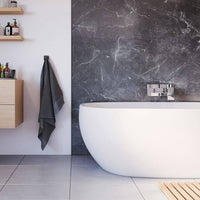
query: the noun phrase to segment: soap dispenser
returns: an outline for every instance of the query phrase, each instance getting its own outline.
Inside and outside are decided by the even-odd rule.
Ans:
[[[19,35],[19,26],[18,28],[16,19],[12,19],[14,20],[14,25],[12,27],[12,35]]]

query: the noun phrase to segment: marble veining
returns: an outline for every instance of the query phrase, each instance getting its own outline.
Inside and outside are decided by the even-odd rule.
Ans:
[[[72,83],[73,108],[72,137],[72,148],[73,154],[86,154],[88,153],[80,134],[78,118],[79,107],[80,103],[98,101],[153,101],[146,94],[146,84],[150,82],[167,82],[174,83],[176,88],[175,95],[177,101],[200,101],[200,0],[104,0],[77,0],[72,2],[73,19],[72,20],[73,52]]]

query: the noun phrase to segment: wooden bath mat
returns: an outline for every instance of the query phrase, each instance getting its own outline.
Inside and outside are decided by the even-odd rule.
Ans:
[[[170,200],[200,200],[200,183],[196,182],[185,182],[187,183],[179,182],[180,183],[173,182],[171,183],[166,182],[162,183],[158,183],[160,187],[160,188],[163,192],[168,198]]]

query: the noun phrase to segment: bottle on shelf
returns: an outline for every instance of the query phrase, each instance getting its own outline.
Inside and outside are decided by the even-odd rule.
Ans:
[[[13,7],[14,8],[18,6],[18,4],[16,0],[11,0],[9,4],[9,7]]]
[[[4,77],[5,78],[9,78],[10,76],[10,70],[9,65],[10,64],[6,63],[6,66],[3,71]]]
[[[1,68],[1,78],[4,78],[4,71],[3,73],[4,69],[4,65],[2,63]]]
[[[12,25],[11,27],[10,22],[8,22],[7,26],[6,26],[4,31],[4,35],[8,36],[12,35]]]
[[[18,27],[16,19],[12,19],[14,20],[14,25],[12,27],[12,35],[19,35],[19,25]]]

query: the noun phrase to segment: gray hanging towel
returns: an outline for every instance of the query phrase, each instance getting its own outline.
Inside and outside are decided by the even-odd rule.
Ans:
[[[38,138],[39,138],[41,142],[41,147],[43,151],[45,148],[53,131],[54,131],[56,122],[56,115],[61,109],[64,103],[62,90],[61,89],[58,83],[55,75],[51,66],[49,62],[49,56],[44,56],[44,63],[41,76],[40,89],[40,110],[38,122],[39,122],[39,131]]]

